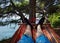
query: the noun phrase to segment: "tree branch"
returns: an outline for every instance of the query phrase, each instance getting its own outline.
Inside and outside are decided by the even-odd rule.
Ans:
[[[23,22],[29,24],[31,27],[32,25],[31,24],[27,19],[26,17],[25,19],[25,17],[21,11],[21,10],[16,7],[12,1],[12,0],[9,1],[11,2],[14,9],[16,13],[16,14],[20,16]]]

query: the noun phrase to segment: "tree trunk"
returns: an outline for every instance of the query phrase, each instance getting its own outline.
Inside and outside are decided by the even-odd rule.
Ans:
[[[30,3],[30,8],[29,15],[30,13],[29,18],[29,19],[31,23],[35,23],[36,17],[36,0],[30,0],[29,5]]]

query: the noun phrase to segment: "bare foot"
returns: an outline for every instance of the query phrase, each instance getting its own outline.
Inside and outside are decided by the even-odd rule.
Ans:
[[[31,28],[30,25],[27,25],[26,30],[24,34],[29,35],[27,36],[32,36],[31,32]]]
[[[41,26],[39,25],[38,24],[37,29],[36,38],[40,36],[42,33],[43,35],[42,29],[41,31]]]

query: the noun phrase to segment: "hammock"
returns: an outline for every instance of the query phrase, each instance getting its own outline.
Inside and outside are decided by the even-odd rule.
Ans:
[[[47,35],[48,39],[52,42],[50,43],[60,43],[60,36],[57,35],[53,29],[50,24],[46,24],[43,26],[43,30],[42,30],[46,37]]]
[[[45,36],[47,36],[47,37],[51,42],[52,43],[60,43],[60,38],[59,40],[60,37],[54,32],[52,28],[49,24],[46,24],[44,25],[42,30]],[[18,40],[21,39],[21,38],[24,33],[26,29],[26,25],[24,24],[22,24],[16,32],[12,38],[11,42],[9,43],[17,43]],[[36,31],[36,29],[34,29],[32,30],[33,34],[33,38],[35,41],[36,35],[35,37]]]
[[[21,38],[24,33],[26,29],[26,25],[25,24],[21,24],[21,25],[18,29],[13,36],[11,41],[9,42],[12,43],[17,43],[18,40],[21,39]],[[34,41],[35,39],[35,34],[36,30],[34,29],[32,29],[33,37]]]
[[[12,39],[10,43],[17,43],[18,40],[21,39],[21,38],[24,33],[26,29],[26,25],[27,24],[29,25],[31,26],[32,36],[32,37],[35,42],[36,36],[36,29],[33,29],[34,26],[28,21],[30,20],[27,20],[24,16],[23,21],[26,23],[26,24],[22,24],[21,25],[12,38]],[[60,39],[58,38],[60,38],[53,30],[49,24],[48,24],[44,26],[42,25],[45,19],[46,18],[42,17],[38,24],[39,25],[41,25],[43,27],[42,30],[45,36],[49,37],[48,38],[51,42],[52,43],[60,43]],[[34,25],[36,25],[35,23]]]
[[[9,43],[17,43],[17,42],[22,36],[26,28],[26,25],[24,24],[22,24],[15,33],[12,38],[11,42]]]

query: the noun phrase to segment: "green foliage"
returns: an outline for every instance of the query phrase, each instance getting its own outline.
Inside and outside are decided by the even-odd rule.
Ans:
[[[53,5],[49,7],[47,12],[51,14],[54,13],[56,13],[59,8],[59,6],[57,6]]]
[[[53,22],[53,26],[57,28],[58,27],[60,27],[60,20],[56,20],[58,21]]]
[[[24,6],[29,4],[29,0],[22,0],[18,2],[18,1],[13,2],[17,8],[21,8],[24,7]],[[0,13],[4,14],[4,13],[8,12],[13,11],[13,7],[11,5],[5,8],[6,9],[0,8]]]
[[[49,15],[49,20],[52,26],[55,27],[59,27],[60,25],[60,13],[58,12],[56,13],[51,14],[53,15]]]
[[[0,13],[4,14],[5,13],[13,10],[14,9],[10,6],[7,7],[3,9],[4,8],[0,8]]]
[[[21,2],[14,2],[17,7],[22,7],[29,4],[29,0],[24,0]]]

